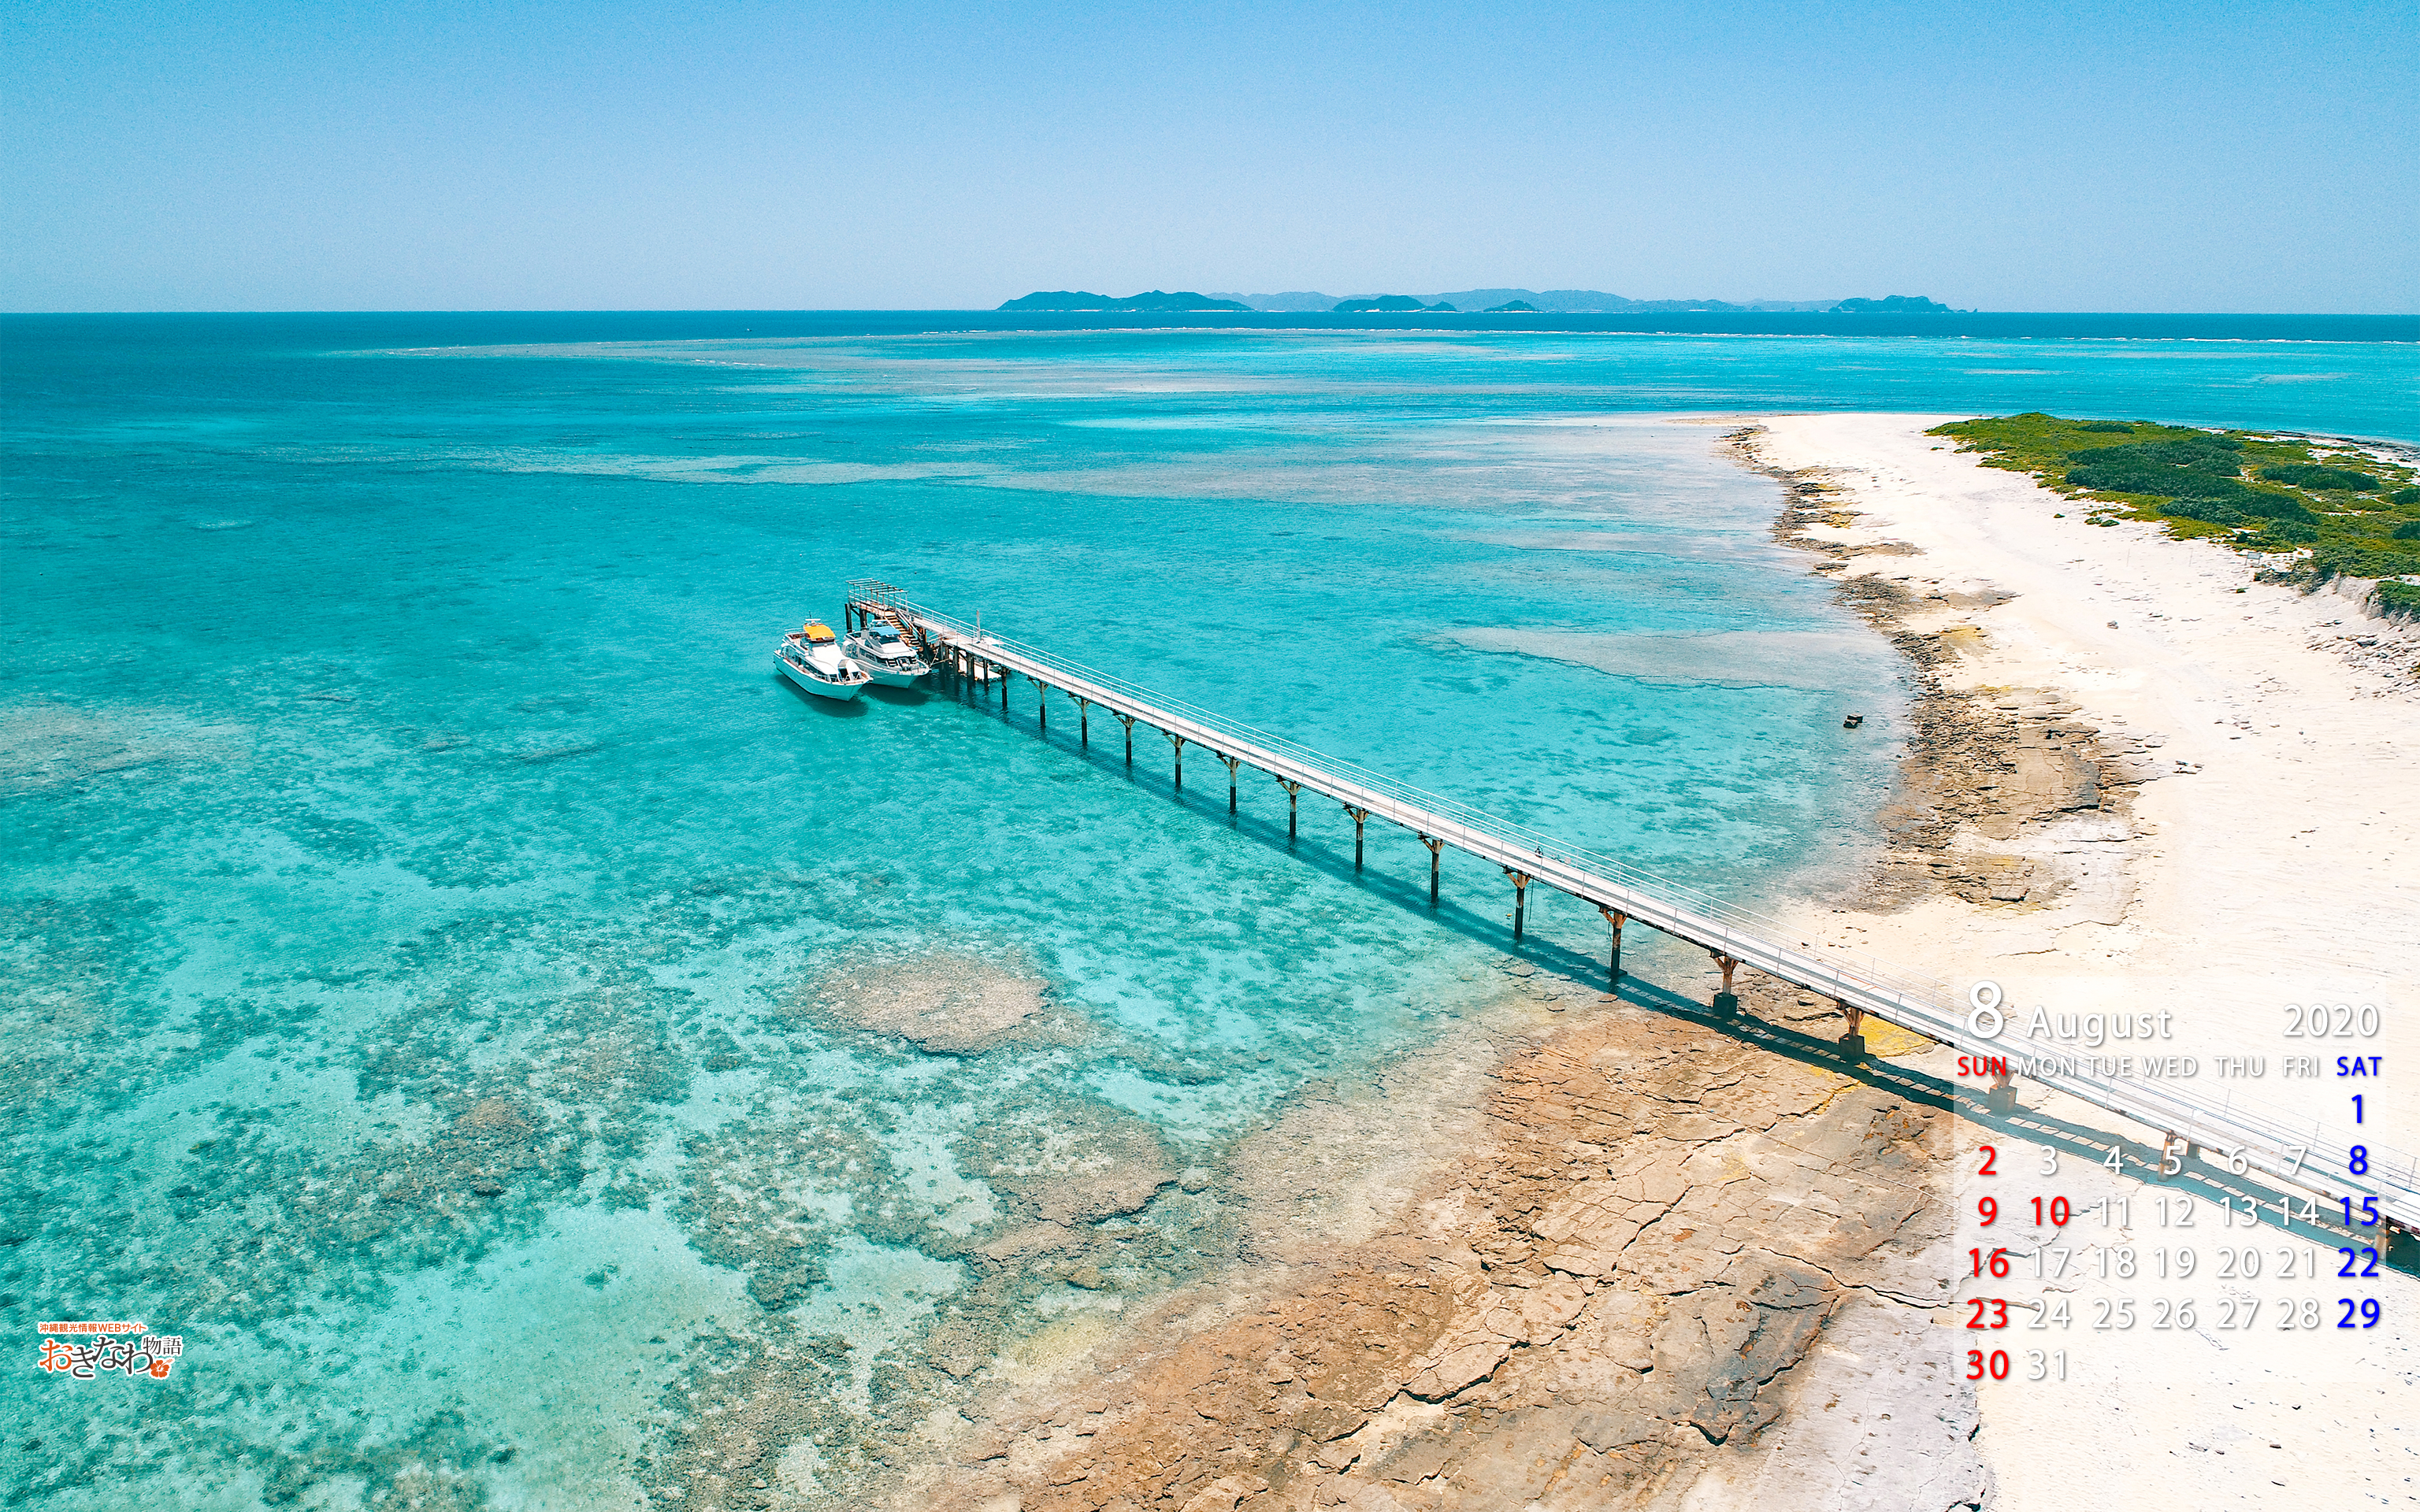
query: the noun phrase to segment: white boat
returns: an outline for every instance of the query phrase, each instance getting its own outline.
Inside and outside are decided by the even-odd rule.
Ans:
[[[787,633],[777,653],[783,673],[795,684],[811,694],[836,701],[856,701],[872,678],[844,654],[834,632],[821,621],[810,621],[799,630]]]
[[[878,685],[901,687],[910,687],[931,671],[930,664],[921,656],[894,625],[870,617],[861,628],[848,636],[844,643],[845,652]]]

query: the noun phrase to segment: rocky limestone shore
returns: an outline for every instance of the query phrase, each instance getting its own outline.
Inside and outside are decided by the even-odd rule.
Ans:
[[[1900,651],[1912,671],[1909,733],[1895,795],[1880,815],[1885,847],[1854,903],[1879,912],[1946,893],[1971,903],[2044,906],[2061,901],[2083,904],[2086,916],[2111,926],[2121,922],[2130,894],[2121,855],[2133,837],[2133,806],[2142,782],[2159,775],[2158,739],[2142,740],[2086,718],[2076,702],[2055,688],[2024,686],[1962,687],[1947,675],[1983,640],[1972,616],[2010,599],[2004,591],[1916,591],[1887,575],[1852,570],[1859,557],[1915,555],[1914,548],[1888,539],[1859,540],[1861,517],[1825,468],[1790,470],[1771,464],[1758,450],[1759,427],[1746,427],[1725,438],[1740,463],[1777,480],[1788,499],[1773,528],[1776,542],[1817,556],[1814,571],[1830,576],[1839,599]]]
[[[1363,1235],[1336,1243],[1287,1223],[1269,1223],[1258,1270],[1170,1298],[1078,1362],[995,1384],[944,1426],[954,1463],[920,1480],[892,1504],[1049,1512],[1351,1507],[1370,1509],[1590,1508],[1749,1504],[1780,1475],[1841,1489],[1833,1505],[1900,1508],[1977,1505],[1983,1478],[1969,1446],[1974,1403],[1930,1333],[1952,1288],[1947,1180],[1951,1117],[1944,1106],[1822,1056],[1793,1060],[1660,1007],[1614,1005],[1565,1028],[1542,1011],[1502,1034],[1501,1058],[1446,1159]],[[1308,1103],[1239,1159],[1303,1180],[1322,1167],[1323,1132],[1356,1109]],[[1748,983],[1743,1009],[1764,1024],[1828,1018],[1830,1007],[1772,983]],[[1512,990],[1543,1008],[1580,995],[1577,984],[1530,975]],[[1283,1187],[1263,1195],[1273,1218],[1296,1199]]]

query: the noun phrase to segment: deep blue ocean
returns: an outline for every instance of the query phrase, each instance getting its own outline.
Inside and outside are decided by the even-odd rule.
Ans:
[[[1752,905],[1823,887],[1857,865],[1891,781],[1903,669],[1769,532],[1780,490],[1726,455],[1720,414],[1804,409],[2062,413],[2420,439],[2420,321],[2325,317],[1958,316],[1849,328],[1817,317],[1530,325],[1258,317],[1212,329],[1059,327],[988,316],[732,314],[11,317],[0,321],[6,444],[0,530],[1,1329],[21,1367],[0,1375],[0,1505],[637,1506],[720,1409],[758,1414],[762,1476],[839,1504],[914,1447],[996,1351],[1233,1264],[1240,1245],[1226,1153],[1309,1088],[1349,1086],[1481,1014],[1511,941],[1502,877],[1450,857],[1434,914],[1419,843],[1377,826],[1357,878],[1348,819],[1311,803],[1289,847],[1282,794],[1248,775],[1236,821],[1210,763],[1171,793],[1166,745],[1054,717],[1043,739],[1022,684],[1008,716],[941,688],[824,705],[773,674],[776,638],[872,575],[947,610]],[[1047,1027],[981,1054],[930,1054],[849,1015],[937,978],[1042,995]],[[135,1319],[185,1343],[167,1381],[36,1370],[39,1321]],[[1604,944],[1593,909],[1534,898],[1529,954],[1577,973]]]

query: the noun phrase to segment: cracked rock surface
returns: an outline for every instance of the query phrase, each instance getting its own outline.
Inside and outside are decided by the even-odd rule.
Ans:
[[[1711,1027],[1631,1007],[1611,1005],[1578,1025],[1517,1040],[1469,1107],[1462,1152],[1397,1187],[1383,1217],[1327,1239],[1267,1225],[1255,1273],[1171,1299],[1076,1365],[985,1392],[950,1428],[957,1462],[912,1486],[893,1504],[1051,1512],[1161,1508],[1557,1509],[1772,1504],[1777,1465],[1808,1490],[1788,1505],[1892,1508],[1978,1505],[1985,1485],[1972,1449],[1973,1400],[1928,1334],[1952,1289],[1947,1180],[1952,1115],[1887,1089],[1745,1045]],[[1793,995],[1749,983],[1749,1010],[1786,1015]],[[1321,1117],[1309,1107],[1265,1143],[1295,1149]],[[1292,1193],[1260,1195],[1263,1210],[1296,1214]]]

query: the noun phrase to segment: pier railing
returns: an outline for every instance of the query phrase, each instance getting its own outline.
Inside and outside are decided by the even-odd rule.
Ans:
[[[1506,852],[1573,868],[1672,900],[1716,929],[1719,939],[1759,940],[1790,933],[1783,921],[1561,839],[1548,832],[1495,815],[1223,715],[1152,690],[1048,650],[997,635],[917,605],[905,609],[920,623],[1021,674],[1049,671],[1048,686],[1166,730],[1177,724],[1189,744],[1230,754],[1251,752],[1284,758],[1285,764],[1357,792],[1372,814],[1417,830],[1423,820],[1448,821],[1472,833],[1495,839]],[[1946,980],[1889,972],[1869,960],[1843,967],[1871,984],[1940,995],[1952,993]],[[1094,697],[1090,688],[1116,697]],[[1246,756],[1247,764],[1268,768]]]
[[[1359,816],[1376,817],[1503,867],[1523,887],[1535,881],[1597,906],[1617,923],[1634,920],[1780,980],[1978,1057],[2009,1057],[2010,1045],[1971,1024],[1963,995],[1944,980],[1885,968],[1876,959],[1812,944],[1782,945],[1793,931],[1783,922],[1622,861],[1207,709],[1148,689],[1114,674],[908,601],[885,584],[876,603],[905,620],[942,667],[960,657],[976,666],[1026,676],[1038,687],[1158,730],[1175,743],[1189,744],[1327,796]],[[2348,1137],[2337,1128],[2227,1094],[2217,1103],[2158,1080],[2120,1080],[2064,1066],[2036,1066],[2021,1072],[2025,1077],[2159,1131],[2162,1149],[2200,1148],[2205,1160],[2239,1176],[2257,1170],[2272,1181],[2351,1204],[2356,1224],[2366,1200],[2397,1227],[2420,1227],[2420,1163],[2408,1153]]]

